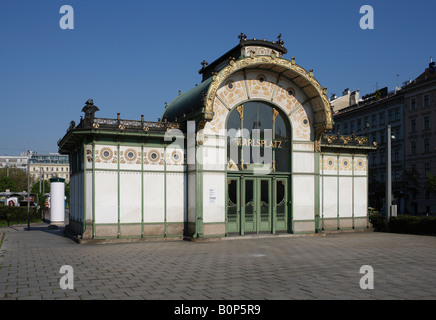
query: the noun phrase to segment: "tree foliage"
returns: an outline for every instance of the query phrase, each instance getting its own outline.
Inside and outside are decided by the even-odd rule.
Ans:
[[[11,178],[5,176],[1,176],[3,177],[0,177],[0,192],[5,192],[6,190],[10,190],[11,192],[16,191],[17,187],[15,183]]]

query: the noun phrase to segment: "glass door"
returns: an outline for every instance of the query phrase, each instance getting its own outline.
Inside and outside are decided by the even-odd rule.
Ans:
[[[241,231],[241,235],[247,232],[257,232],[257,216],[258,212],[257,209],[257,205],[258,197],[256,193],[256,180],[251,178],[243,178],[242,199],[242,220],[243,228]]]
[[[272,215],[271,186],[271,178],[267,179],[260,179],[256,180],[258,200],[256,204],[258,206],[257,210],[260,214],[259,215],[259,223],[258,232],[267,231],[271,232],[272,220]]]
[[[275,219],[276,223],[275,224],[274,233],[278,231],[288,231],[288,178],[280,178],[275,180],[275,191],[274,189],[275,195]]]
[[[226,233],[239,233],[240,231],[240,182],[239,178],[228,178],[227,181],[227,201],[226,224]]]

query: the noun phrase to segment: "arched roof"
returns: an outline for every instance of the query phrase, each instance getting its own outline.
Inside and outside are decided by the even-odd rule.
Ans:
[[[322,87],[314,77],[312,71],[307,71],[295,63],[294,57],[291,61],[281,58],[281,54],[272,50],[270,55],[255,55],[253,52],[248,56],[237,59],[233,56],[229,57],[226,62],[227,64],[216,72],[212,72],[210,77],[205,80],[199,85],[187,92],[174,99],[166,108],[163,117],[171,121],[182,118],[184,114],[201,111],[202,116],[204,121],[211,121],[213,118],[213,107],[216,94],[222,83],[234,73],[246,68],[264,70],[268,70],[282,75],[286,77],[296,84],[305,94],[307,99],[301,103],[303,105],[309,103],[313,109],[314,119],[314,126],[318,134],[332,129],[333,125],[331,107],[326,94],[326,89]]]

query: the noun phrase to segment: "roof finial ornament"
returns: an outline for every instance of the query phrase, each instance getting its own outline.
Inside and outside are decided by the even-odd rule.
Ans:
[[[100,110],[99,109],[98,107],[94,105],[94,103],[92,99],[88,99],[86,102],[84,107],[82,108],[82,112],[86,113],[85,114],[85,125],[92,125],[92,124],[94,120],[95,112]]]
[[[206,67],[209,63],[205,60],[204,59],[201,63],[201,64],[204,70],[205,67],[206,69]]]
[[[242,41],[246,41],[247,40],[247,36],[243,33],[242,33],[237,37]]]
[[[278,38],[278,39],[277,43],[282,46],[283,46],[284,42],[281,38],[282,36],[282,34],[280,33],[277,38]]]

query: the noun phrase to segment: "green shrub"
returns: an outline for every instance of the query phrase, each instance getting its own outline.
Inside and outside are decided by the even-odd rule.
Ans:
[[[372,213],[374,214],[370,214],[369,219],[370,222],[373,226],[374,227],[374,231],[385,231],[386,227],[385,222],[385,216],[377,213]]]
[[[388,226],[390,232],[399,233],[417,234],[430,235],[436,235],[436,217],[421,217],[405,215],[400,215],[396,217],[391,217],[389,221]]]
[[[27,207],[18,207],[0,206],[0,225],[5,225],[9,226],[13,224],[22,224],[27,223],[28,219],[28,214]],[[41,220],[41,214],[36,208],[32,207],[30,210],[30,222],[36,222]]]

